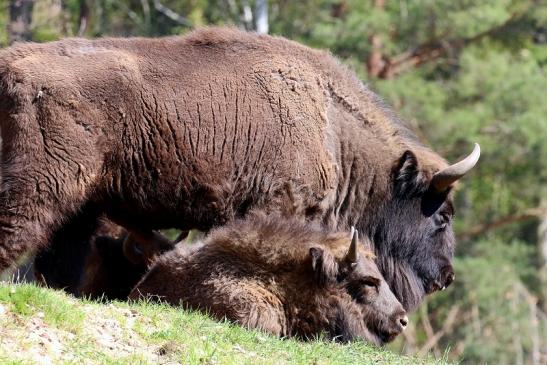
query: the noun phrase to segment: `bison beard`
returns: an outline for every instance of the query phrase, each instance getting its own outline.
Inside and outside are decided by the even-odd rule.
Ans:
[[[383,273],[407,308],[413,308],[426,293],[449,284],[453,276],[450,264],[453,247],[449,187],[465,170],[452,171],[440,157],[419,144],[413,136],[373,94],[331,56],[284,39],[247,33],[228,28],[204,28],[186,36],[157,39],[71,39],[45,44],[19,44],[0,52],[0,124],[2,136],[2,182],[0,192],[0,271],[28,250],[43,250],[62,227],[86,214],[89,204],[130,230],[148,230],[175,227],[185,230],[194,228],[205,230],[246,214],[251,208],[282,212],[321,223],[333,229],[347,229],[351,224],[373,238]]]

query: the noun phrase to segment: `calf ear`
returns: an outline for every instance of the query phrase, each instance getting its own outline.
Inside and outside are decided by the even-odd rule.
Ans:
[[[420,172],[417,157],[411,150],[406,150],[398,161],[394,170],[394,179],[396,194],[402,197],[413,195],[421,191],[423,186],[423,178]]]
[[[103,257],[106,256],[111,253],[116,243],[114,239],[108,236],[98,236],[93,239],[92,246],[96,253]]]
[[[311,258],[312,269],[314,273],[316,283],[321,287],[329,283],[336,281],[336,277],[338,272],[338,265],[333,256],[329,253],[318,247],[313,247],[309,250]]]
[[[129,232],[125,238],[124,238],[122,246],[125,258],[135,265],[139,265],[146,264],[146,259],[145,254],[142,249],[138,240]]]

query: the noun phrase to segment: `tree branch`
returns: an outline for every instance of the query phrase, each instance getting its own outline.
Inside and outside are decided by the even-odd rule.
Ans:
[[[424,345],[418,352],[418,357],[422,357],[426,355],[431,349],[435,347],[438,342],[445,334],[451,330],[459,313],[460,305],[456,305],[451,308],[448,314],[441,329],[432,336],[428,338],[428,341]]]
[[[465,232],[458,235],[458,238],[462,240],[467,240],[483,234],[491,230],[497,229],[510,224],[525,221],[532,219],[538,219],[547,213],[547,207],[534,207],[526,210],[518,214],[514,214],[500,218],[491,222],[482,225],[476,226]]]
[[[191,22],[182,16],[162,4],[161,4],[159,0],[154,0],[154,6],[155,10],[159,12],[165,16],[179,24],[184,26],[191,27],[193,26]]]
[[[415,47],[414,49],[406,51],[398,55],[390,57],[384,56],[383,58],[384,64],[382,70],[377,73],[378,77],[385,79],[389,79],[413,67],[415,67],[439,58],[452,50],[460,49],[469,44],[477,41],[489,36],[492,36],[502,32],[519,20],[523,13],[514,13],[503,23],[495,27],[466,38],[458,38],[443,40],[444,37],[438,37]],[[375,52],[373,48],[372,54]]]
[[[385,66],[385,62],[382,55],[382,40],[379,34],[375,33],[370,36],[369,41],[371,45],[371,51],[367,58],[366,63],[367,71],[370,76],[374,77],[378,77],[381,73]],[[384,0],[374,0],[374,7],[379,10],[384,10],[385,4]]]
[[[421,323],[426,335],[427,339],[426,344],[434,341],[435,344],[437,342],[433,340],[435,336],[436,334],[431,323],[429,319],[427,302],[423,304],[420,308]],[[427,351],[433,350],[434,354],[437,358],[441,356],[439,349],[433,344]],[[418,352],[422,351],[420,349]]]

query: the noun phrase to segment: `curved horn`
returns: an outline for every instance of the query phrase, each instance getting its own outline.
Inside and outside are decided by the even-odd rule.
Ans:
[[[480,148],[479,144],[475,143],[474,149],[467,157],[460,161],[436,173],[433,177],[431,181],[431,185],[435,188],[436,191],[441,192],[445,191],[449,186],[462,177],[473,168],[479,159],[480,155]]]
[[[358,258],[357,249],[358,233],[352,225],[351,230],[351,243],[347,254],[346,259],[350,264],[353,264],[357,262],[357,256]]]

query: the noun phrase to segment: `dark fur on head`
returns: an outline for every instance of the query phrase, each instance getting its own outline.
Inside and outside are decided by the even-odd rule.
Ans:
[[[125,231],[117,237],[108,235],[97,235],[92,239],[89,252],[85,260],[79,285],[77,291],[78,295],[95,299],[116,300],[125,300],[131,290],[143,276],[151,262],[158,256],[174,247],[174,244],[158,232],[129,232]]]
[[[367,230],[374,239],[378,265],[392,289],[408,310],[414,309],[421,301],[424,295],[445,288],[455,279],[451,263],[454,252],[455,240],[451,224],[454,212],[449,190],[441,193],[434,191],[430,186],[427,171],[421,170],[417,156],[410,151],[405,151],[393,171],[393,198],[387,201]]]
[[[348,262],[347,256],[350,240],[346,233],[331,233],[291,219],[283,219],[276,215],[267,217],[261,214],[254,214],[245,220],[237,220],[211,232],[209,237],[195,247],[179,243],[176,249],[160,257],[131,293],[129,298],[157,297],[171,304],[205,310],[217,318],[227,318],[247,327],[260,329],[281,336],[296,336],[307,339],[316,337],[325,331],[328,338],[344,342],[360,338],[379,345],[391,340],[406,326],[405,311],[390,290],[376,266],[371,252],[359,245],[357,263]]]
[[[92,240],[90,251],[86,258],[84,266],[83,273],[78,289],[78,295],[84,297],[93,299],[110,300],[125,300],[133,287],[142,277],[148,268],[144,263],[133,263],[125,256],[123,248],[126,237],[116,238],[109,236],[97,236]]]
[[[84,268],[86,258],[90,255],[91,242],[98,236],[108,236],[115,240],[125,234],[125,230],[121,227],[114,224],[104,217],[98,218],[95,209],[86,209],[74,218],[53,235],[51,246],[37,254],[34,263],[34,271],[37,282],[49,287],[57,289],[62,289],[73,295],[77,295]]]

